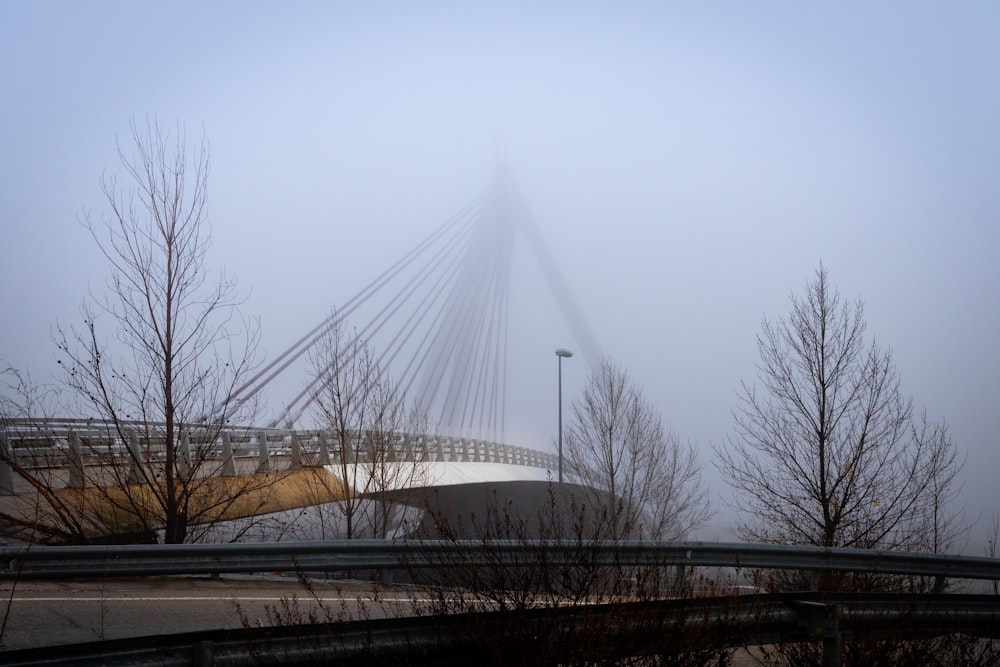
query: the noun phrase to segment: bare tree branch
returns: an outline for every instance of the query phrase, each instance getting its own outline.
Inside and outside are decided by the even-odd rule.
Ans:
[[[866,340],[863,302],[843,303],[822,266],[801,297],[793,296],[790,316],[776,322],[765,320],[758,338],[760,391],[744,382],[740,406],[734,411],[735,433],[716,449],[720,470],[736,491],[740,534],[750,540],[866,548],[947,550],[965,532],[958,515],[947,511],[957,492],[953,484],[962,464],[944,426],[913,418],[911,400],[903,396],[891,351]]]
[[[343,499],[333,505],[344,526],[343,536],[348,539],[392,537],[401,529],[401,517],[406,513],[399,501],[399,495],[411,487],[428,481],[427,450],[414,448],[415,438],[428,432],[427,422],[414,409],[408,410],[396,387],[380,367],[371,349],[356,333],[352,336],[344,335],[339,317],[332,316],[330,326],[309,353],[313,375],[309,383],[317,387],[313,405],[320,423],[332,434],[332,467],[344,486]]]
[[[565,438],[568,468],[572,476],[596,492],[589,505],[598,512],[608,538],[680,539],[706,522],[711,513],[700,477],[701,470],[695,450],[680,444],[676,435],[663,427],[660,417],[646,401],[625,370],[605,359],[592,374],[581,397],[573,402],[571,419],[567,427]]]
[[[76,395],[79,413],[108,423],[108,439],[135,446],[88,451],[92,488],[105,490],[101,502],[128,517],[138,531],[152,533],[162,529],[165,542],[181,542],[195,538],[219,508],[235,499],[209,499],[210,478],[221,473],[222,462],[211,455],[224,426],[253,417],[252,406],[239,409],[229,401],[233,390],[257,364],[258,326],[240,316],[235,281],[224,273],[212,279],[205,263],[210,240],[207,214],[208,144],[204,138],[190,151],[182,126],[171,133],[152,120],[143,125],[131,123],[131,153],[118,144],[118,153],[125,175],[125,186],[112,174],[101,180],[108,213],[96,220],[87,212],[82,220],[110,266],[106,293],[91,296],[81,309],[82,325],[57,326],[55,338],[66,385]],[[243,492],[260,482],[247,476]]]

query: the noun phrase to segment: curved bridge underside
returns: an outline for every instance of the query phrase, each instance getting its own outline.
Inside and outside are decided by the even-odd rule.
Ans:
[[[419,525],[408,528],[408,536],[424,538],[480,539],[487,536],[499,538],[539,538],[545,529],[552,529],[553,519],[571,517],[575,512],[574,507],[593,497],[593,490],[575,483],[555,481],[556,467],[540,467],[491,462],[432,462],[424,466],[417,477],[406,480],[392,488],[359,495],[408,506],[422,512]],[[359,464],[346,470],[337,466],[327,466],[332,476],[341,476],[346,472],[349,479],[369,480],[373,472],[369,465]]]

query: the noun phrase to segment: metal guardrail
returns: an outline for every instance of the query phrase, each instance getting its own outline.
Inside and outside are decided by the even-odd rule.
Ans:
[[[511,661],[536,663],[556,650],[561,658],[585,658],[587,650],[594,651],[594,636],[600,637],[594,659],[602,660],[672,653],[678,635],[709,637],[715,650],[755,644],[838,639],[842,633],[873,638],[931,636],[960,632],[973,637],[996,638],[1000,632],[1000,596],[940,595],[936,596],[831,594],[781,594],[588,605],[585,615],[578,606],[393,618],[275,627],[248,627],[237,630],[217,630],[11,651],[0,654],[4,665],[120,665],[153,664],[162,666],[272,664],[398,665],[481,664],[495,663],[497,646],[488,633],[492,630],[504,638]],[[840,664],[835,652],[828,664]]]
[[[119,576],[243,573],[286,571],[320,571],[383,570],[429,567],[441,567],[442,563],[472,565],[543,563],[550,566],[586,565],[603,566],[694,566],[821,571],[848,571],[928,577],[986,580],[1000,580],[1000,559],[952,555],[762,544],[692,542],[584,541],[545,541],[339,540],[275,543],[98,546],[33,546],[0,548],[0,578],[56,579]]]
[[[589,605],[582,618],[578,607],[493,612],[344,623],[193,633],[2,653],[4,664],[244,664],[258,659],[271,664],[309,664],[319,660],[341,664],[392,664],[404,658],[412,665],[483,658],[482,629],[494,623],[515,623],[528,644],[557,629],[565,646],[596,631],[608,641],[601,657],[642,655],[663,649],[664,624],[643,625],[642,618],[666,619],[671,630],[709,630],[718,647],[822,639],[826,665],[840,665],[844,632],[854,636],[930,636],[958,632],[975,637],[1000,638],[1000,596],[811,593],[752,595]],[[0,549],[0,578],[60,579],[98,577],[292,571],[299,572],[478,566],[614,567],[642,566],[675,567],[680,575],[693,566],[859,572],[933,577],[940,586],[946,578],[1000,580],[1000,560],[992,558],[778,545],[690,542],[475,541],[340,541],[291,543],[95,546],[66,547],[36,546]]]

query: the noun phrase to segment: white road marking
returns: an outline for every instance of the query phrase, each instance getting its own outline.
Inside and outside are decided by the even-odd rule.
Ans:
[[[92,597],[17,597],[4,599],[19,602],[63,602],[82,601],[97,602],[120,601],[144,601],[148,602],[163,601],[279,601],[289,599],[289,596],[270,596],[264,597],[231,595],[233,596],[168,596],[118,597],[114,596]],[[406,602],[427,603],[437,601],[433,599],[391,598],[380,598],[376,600],[367,598],[347,597],[296,597],[299,602],[319,601],[324,602],[365,602],[369,603],[392,602]]]

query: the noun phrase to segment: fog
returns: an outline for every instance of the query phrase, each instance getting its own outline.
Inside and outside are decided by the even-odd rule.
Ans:
[[[1000,9],[992,3],[840,3],[829,8],[765,2],[733,8],[697,3],[497,3],[303,3],[282,7],[260,3],[22,2],[0,7],[0,115],[0,269],[3,322],[0,359],[48,382],[54,373],[53,325],[77,321],[80,302],[104,289],[107,267],[79,219],[84,210],[102,215],[101,174],[117,172],[116,137],[127,147],[130,118],[185,125],[190,141],[205,135],[211,144],[210,208],[213,242],[207,262],[234,274],[247,297],[242,311],[261,320],[263,354],[274,357],[490,184],[498,161],[506,161],[604,352],[624,365],[677,434],[700,449],[708,479],[721,494],[710,446],[726,438],[740,380],[754,381],[761,318],[782,316],[822,261],[845,299],[863,298],[871,336],[893,349],[905,392],[933,419],[944,419],[967,461],[963,476],[969,518],[986,517],[1000,505],[998,470],[1000,272],[994,257],[1000,244],[1000,44]],[[577,345],[522,241],[514,258],[506,439],[521,445],[550,449],[556,434],[556,348]],[[579,354],[562,366],[566,403],[585,382],[587,366]],[[293,377],[267,397],[275,408],[301,385]],[[706,536],[726,535],[726,512]]]

